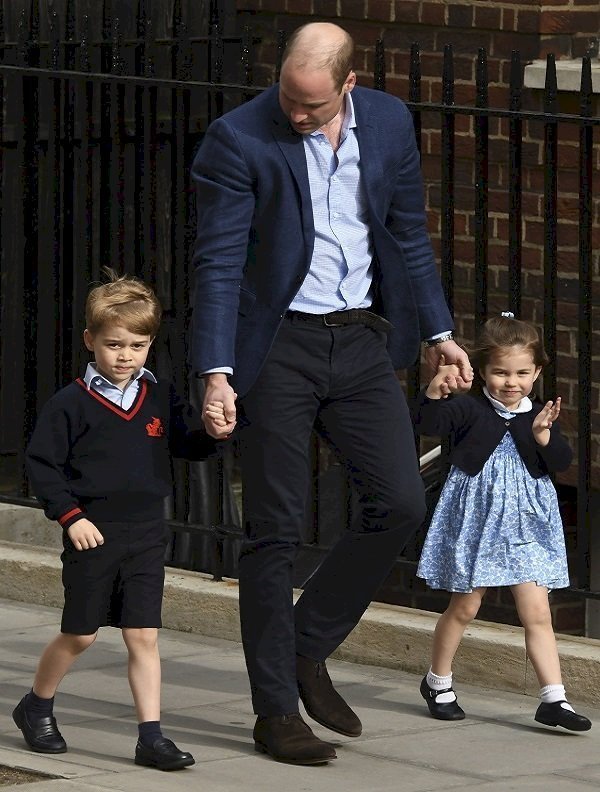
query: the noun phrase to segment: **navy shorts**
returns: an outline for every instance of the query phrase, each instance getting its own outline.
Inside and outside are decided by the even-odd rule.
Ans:
[[[88,550],[77,551],[65,531],[63,535],[62,573],[65,601],[61,624],[61,632],[80,635],[94,634],[100,626],[140,628],[162,626],[161,613],[164,584],[165,551],[168,539],[168,531],[164,519],[141,522],[94,522],[104,538],[104,544]]]

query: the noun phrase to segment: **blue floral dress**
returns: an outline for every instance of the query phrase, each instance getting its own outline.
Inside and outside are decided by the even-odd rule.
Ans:
[[[505,586],[532,581],[549,589],[568,587],[569,581],[563,528],[555,489],[548,475],[535,479],[528,472],[508,431],[480,472],[472,477],[453,465],[443,488],[428,531],[417,572],[434,589],[468,593],[475,587]]]

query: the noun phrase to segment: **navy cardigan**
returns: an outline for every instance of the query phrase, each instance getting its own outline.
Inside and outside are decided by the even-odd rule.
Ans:
[[[427,397],[424,388],[417,398],[413,411],[413,418],[418,434],[446,437],[450,439],[450,462],[471,476],[479,473],[508,430],[527,469],[533,478],[539,478],[546,474],[567,469],[572,459],[572,452],[557,423],[553,423],[548,446],[541,446],[536,442],[532,432],[533,420],[543,407],[542,403],[533,401],[533,408],[530,412],[516,414],[512,419],[508,420],[499,415],[485,395],[481,393],[452,395],[445,399],[434,400]]]

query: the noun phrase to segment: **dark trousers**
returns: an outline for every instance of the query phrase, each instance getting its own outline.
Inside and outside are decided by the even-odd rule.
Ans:
[[[354,628],[406,542],[425,517],[425,499],[406,401],[387,354],[385,334],[357,325],[329,328],[286,317],[255,385],[241,403],[240,433],[245,535],[239,566],[241,630],[255,713],[264,716],[298,712],[295,653],[323,662]],[[306,495],[310,479],[309,440],[315,425],[340,455],[360,496],[362,515],[359,527],[344,532],[306,586],[295,607],[292,598],[292,566],[304,526]]]

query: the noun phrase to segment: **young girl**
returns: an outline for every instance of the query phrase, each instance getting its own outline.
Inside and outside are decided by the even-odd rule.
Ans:
[[[526,651],[538,678],[541,702],[534,717],[537,722],[576,731],[590,730],[592,722],[575,712],[566,699],[548,600],[548,590],[569,586],[564,536],[556,493],[548,473],[567,469],[573,455],[557,424],[561,398],[541,404],[529,399],[534,383],[548,360],[535,327],[506,314],[486,321],[473,354],[474,367],[485,384],[472,393],[460,394],[471,387],[460,378],[457,366],[440,363],[437,374],[419,397],[415,419],[419,434],[449,436],[452,466],[428,530],[417,573],[432,588],[453,592],[448,608],[439,619],[435,629],[430,669],[419,687],[433,718],[455,721],[466,717],[452,688],[452,662],[466,628],[477,615],[487,586],[510,586],[525,634]]]

